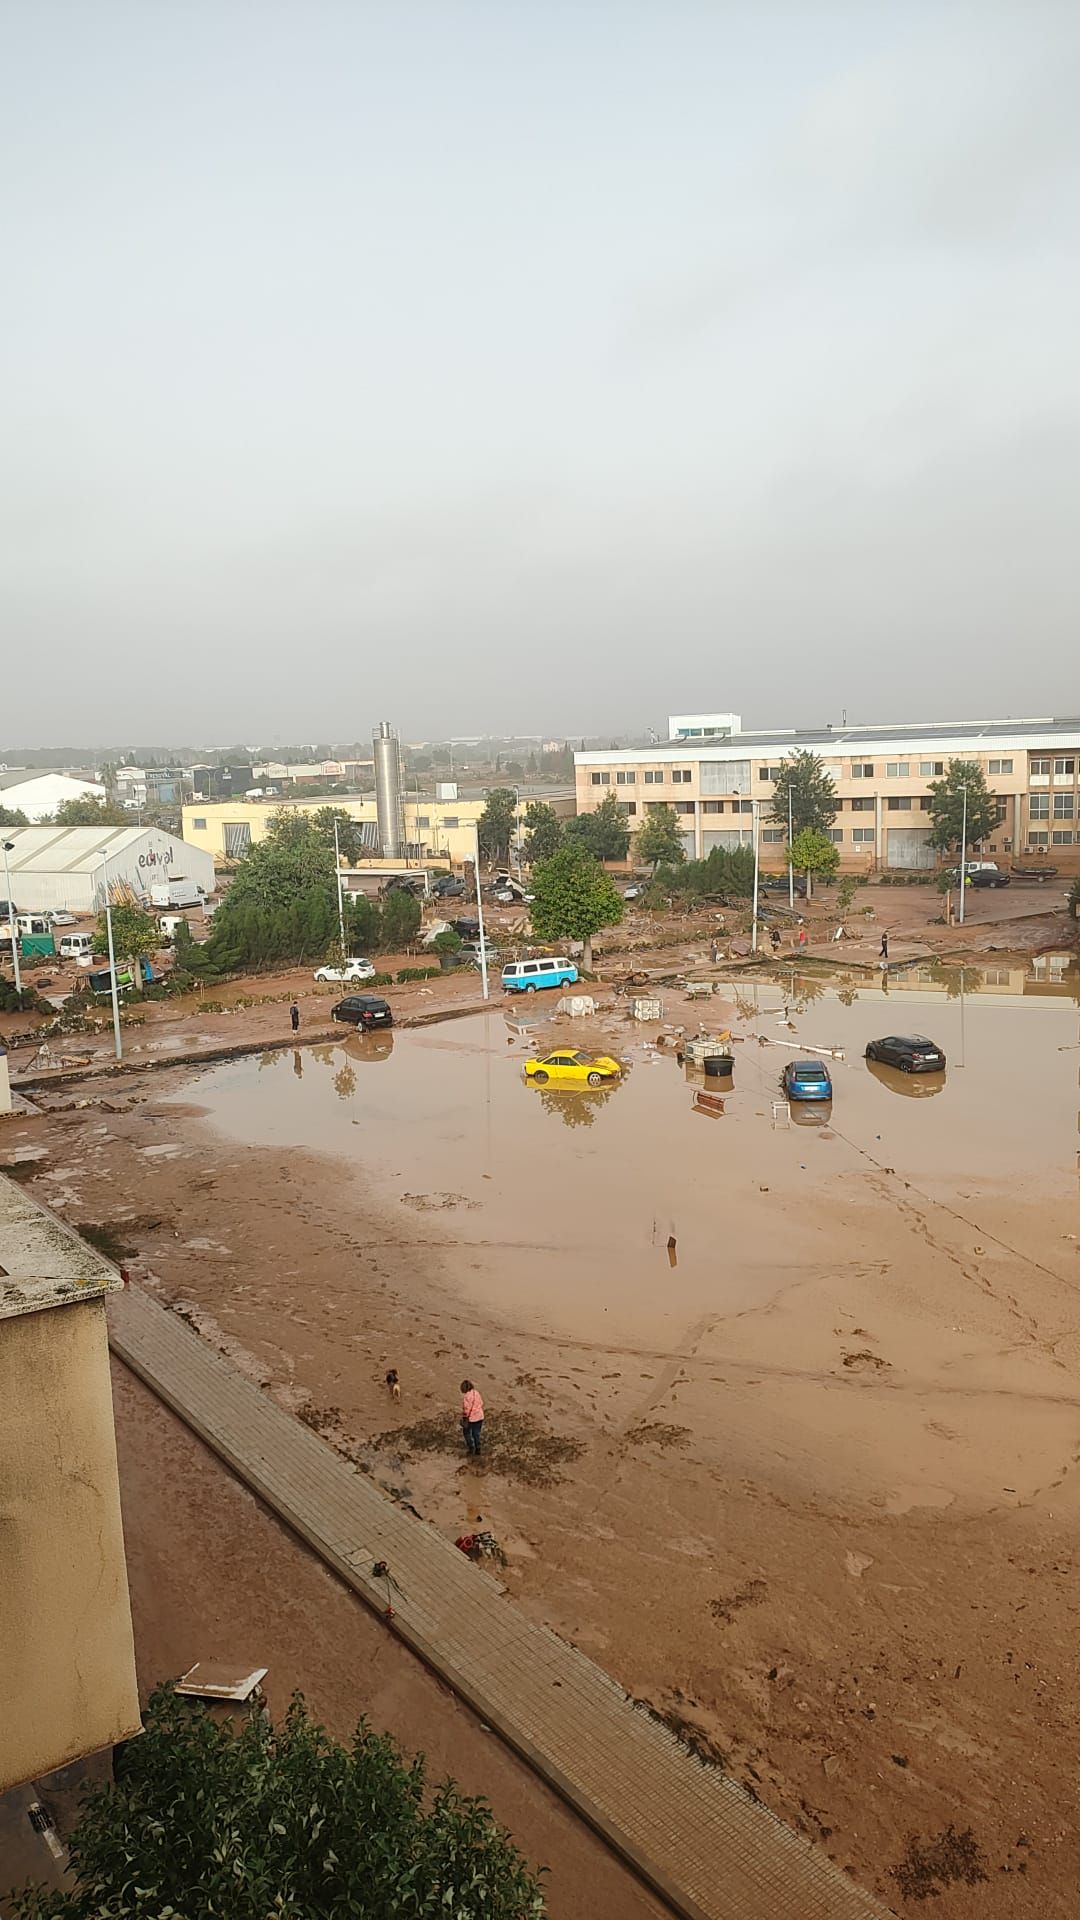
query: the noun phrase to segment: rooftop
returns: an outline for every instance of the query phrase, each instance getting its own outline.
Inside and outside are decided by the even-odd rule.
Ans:
[[[945,722],[875,723],[795,729],[777,729],[664,742],[652,746],[576,752],[575,763],[585,764],[601,760],[703,757],[737,758],[741,755],[752,758],[775,751],[783,753],[799,749],[813,749],[839,755],[893,745],[939,744],[975,748],[1020,740],[1033,747],[1056,742],[1080,746],[1080,718],[1046,718]]]
[[[4,837],[12,843],[14,851],[8,856],[12,873],[36,871],[65,872],[91,872],[99,868],[103,853],[111,857],[127,850],[152,830],[146,827],[62,827],[42,825],[4,829]]]
[[[99,1297],[123,1285],[117,1269],[66,1225],[32,1199],[15,1181],[0,1175],[0,1320]]]

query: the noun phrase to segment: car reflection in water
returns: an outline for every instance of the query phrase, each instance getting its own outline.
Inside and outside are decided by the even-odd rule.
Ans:
[[[831,1126],[832,1110],[832,1099],[814,1102],[794,1101],[789,1102],[790,1123],[795,1126],[821,1129]]]
[[[393,1052],[395,1035],[392,1028],[378,1028],[351,1036],[342,1049],[348,1056],[349,1061],[357,1065],[376,1063],[389,1059]]]
[[[566,1127],[581,1128],[593,1126],[599,1112],[616,1094],[623,1083],[622,1079],[596,1087],[538,1085],[533,1079],[525,1082],[546,1112],[556,1114]]]
[[[868,1058],[865,1063],[868,1072],[884,1087],[895,1094],[911,1098],[929,1097],[942,1091],[946,1083],[945,1071],[937,1072],[908,1073],[896,1067],[886,1065]]]

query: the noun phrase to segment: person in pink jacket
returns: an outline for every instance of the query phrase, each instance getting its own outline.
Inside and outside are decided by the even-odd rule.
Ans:
[[[480,1394],[469,1379],[465,1379],[461,1382],[462,1404],[462,1428],[467,1450],[470,1455],[479,1456],[481,1452],[481,1440],[484,1417],[484,1407]]]

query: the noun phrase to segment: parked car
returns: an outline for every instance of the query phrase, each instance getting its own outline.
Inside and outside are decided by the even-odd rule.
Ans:
[[[1057,865],[1018,864],[1014,861],[1009,872],[1016,878],[1035,881],[1041,883],[1057,878],[1058,870]]]
[[[556,987],[574,985],[579,979],[578,969],[572,961],[561,957],[541,957],[536,959],[508,964],[502,968],[501,983],[506,992],[530,992]]]
[[[431,891],[436,896],[441,898],[454,897],[463,897],[466,892],[465,882],[459,877],[454,875],[443,875],[433,883]]]
[[[865,1048],[865,1058],[908,1072],[943,1072],[946,1065],[946,1055],[934,1042],[924,1036],[893,1036],[870,1041]]]
[[[621,1064],[610,1056],[588,1054],[580,1051],[561,1050],[544,1057],[527,1059],[524,1064],[525,1078],[539,1084],[555,1081],[563,1084],[597,1086],[618,1079],[622,1072]]]
[[[644,887],[638,884],[634,884],[624,888],[622,897],[626,900],[635,900],[641,897],[644,892]]]
[[[54,926],[68,926],[77,924],[77,915],[61,910],[49,910],[44,916]]]
[[[92,956],[95,944],[93,935],[86,933],[62,935],[59,946],[59,952],[62,959],[88,959]]]
[[[331,1019],[366,1029],[393,1025],[392,1011],[388,1002],[379,996],[370,994],[350,995],[337,1003],[331,1011]]]
[[[759,890],[789,894],[789,878],[787,872],[779,874],[766,874],[761,876]],[[806,897],[806,879],[796,874],[794,878],[794,891],[797,897]]]
[[[480,930],[479,921],[475,916],[465,916],[455,919],[452,923],[453,928],[463,940],[470,940],[478,938]]]
[[[969,872],[969,883],[972,888],[998,888],[1007,886],[1011,883],[1009,874],[997,869],[979,869]]]
[[[369,980],[374,976],[377,970],[372,961],[363,957],[356,957],[348,960],[341,966],[324,966],[315,970],[313,978],[317,981],[340,983]]]
[[[464,940],[460,949],[460,957],[466,961],[472,960],[479,966],[482,950],[490,967],[499,957],[499,951],[489,938],[485,937],[483,941],[478,938]]]
[[[781,1080],[786,1097],[792,1101],[816,1101],[831,1100],[833,1091],[829,1071],[821,1061],[804,1059],[788,1062],[782,1071]]]
[[[518,888],[502,888],[495,892],[494,898],[498,903],[506,905],[531,902],[535,897],[533,893]]]

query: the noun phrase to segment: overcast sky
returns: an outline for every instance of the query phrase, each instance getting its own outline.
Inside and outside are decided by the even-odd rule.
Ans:
[[[670,710],[733,708],[751,725],[1080,711],[1076,549],[1080,516],[1080,7],[1075,0],[739,0],[7,0],[0,13],[0,227],[4,233],[0,741],[351,739],[386,715],[410,738],[492,729],[580,733],[661,724]]]

